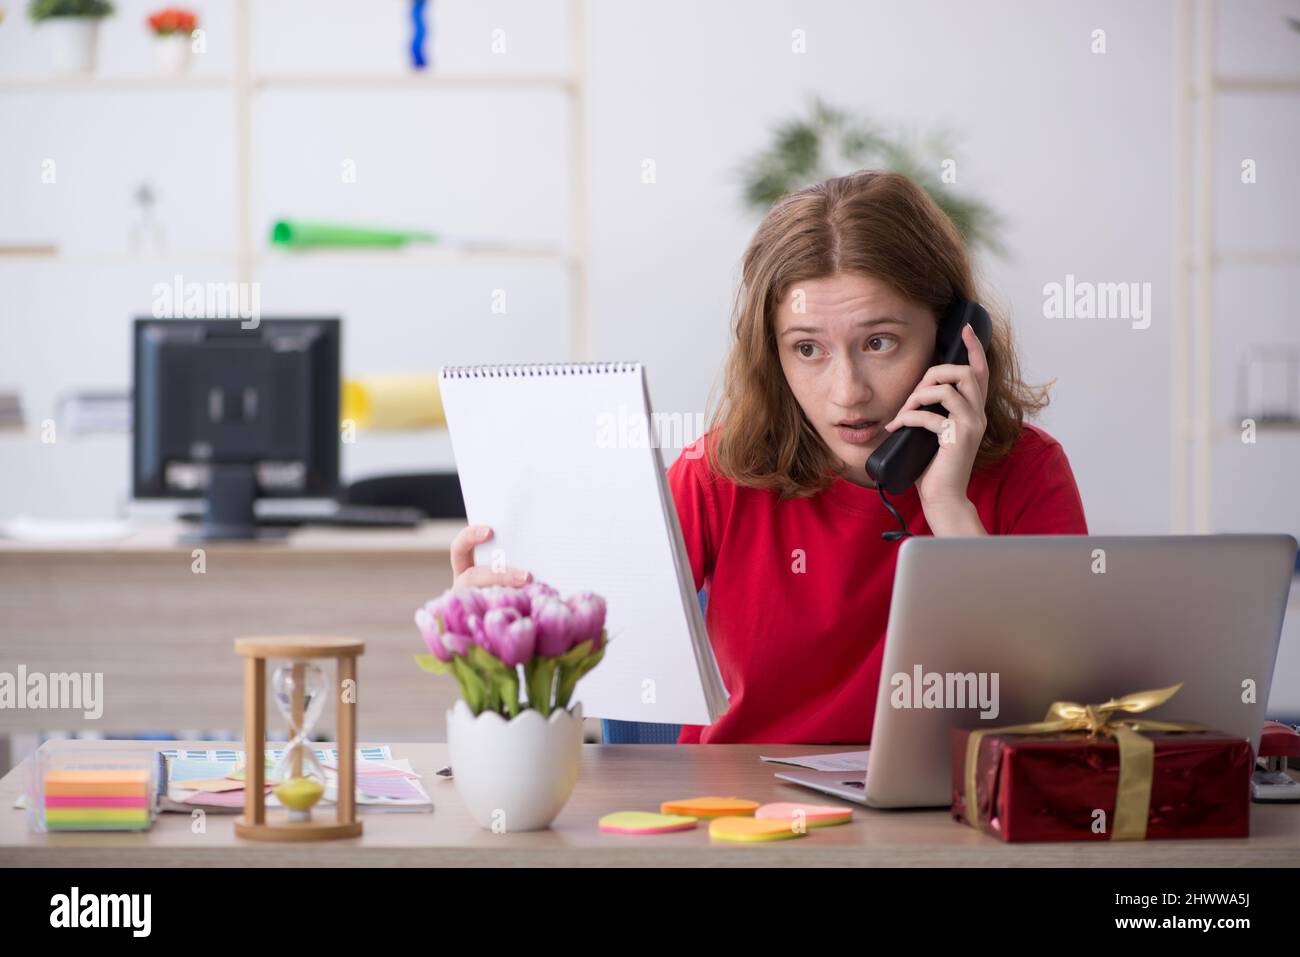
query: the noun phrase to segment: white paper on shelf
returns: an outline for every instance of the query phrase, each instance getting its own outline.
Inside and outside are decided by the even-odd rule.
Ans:
[[[54,544],[80,542],[113,542],[127,537],[131,531],[131,525],[125,521],[108,520],[100,521],[80,521],[39,519],[22,515],[0,523],[0,536],[18,541],[36,544]]]

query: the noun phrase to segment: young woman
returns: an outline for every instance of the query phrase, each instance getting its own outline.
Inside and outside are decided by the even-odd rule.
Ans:
[[[920,426],[941,436],[938,452],[915,486],[891,501],[913,534],[960,536],[992,534],[1087,534],[1082,502],[1064,451],[1055,439],[1024,420],[1047,404],[1046,391],[1023,383],[1006,320],[990,309],[994,329],[987,353],[969,328],[963,332],[970,365],[935,365],[938,318],[955,299],[979,300],[966,250],[953,223],[916,184],[899,174],[862,171],[788,194],[765,216],[745,254],[723,394],[706,434],[679,457],[667,472],[697,589],[708,586],[707,629],[731,700],[726,714],[712,726],[683,726],[678,743],[869,744],[899,541],[882,541],[882,533],[898,527],[864,468],[872,451],[901,426]],[[528,581],[527,572],[473,567],[473,546],[491,536],[490,529],[470,527],[453,544],[452,564],[457,586]],[[921,409],[936,402],[947,410],[947,418]]]

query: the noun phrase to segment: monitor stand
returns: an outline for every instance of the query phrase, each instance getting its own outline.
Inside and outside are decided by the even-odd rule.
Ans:
[[[287,535],[284,529],[259,527],[254,511],[257,489],[255,469],[251,463],[215,463],[211,466],[202,525],[199,531],[182,535],[180,540],[185,543],[223,541],[281,539]]]

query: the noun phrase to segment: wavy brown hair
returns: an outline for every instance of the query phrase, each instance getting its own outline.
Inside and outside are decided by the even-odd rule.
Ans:
[[[734,340],[725,367],[722,399],[710,419],[709,459],[715,470],[741,486],[778,490],[783,498],[811,496],[830,485],[840,473],[840,463],[808,420],[787,384],[776,349],[775,314],[778,302],[794,284],[842,273],[860,274],[886,282],[906,298],[925,305],[937,319],[954,299],[981,301],[962,237],[949,217],[911,179],[893,172],[859,171],[785,195],[765,216],[746,250],[733,321]],[[974,466],[981,469],[1005,457],[1015,444],[1025,420],[1048,404],[1047,386],[1033,387],[1023,382],[1006,317],[984,302],[994,323],[988,357],[989,381],[985,410],[987,425]]]

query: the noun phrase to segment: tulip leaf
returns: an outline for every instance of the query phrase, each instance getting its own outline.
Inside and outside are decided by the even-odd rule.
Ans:
[[[584,675],[595,667],[603,658],[605,653],[606,647],[602,646],[598,651],[588,657],[579,665],[580,671],[579,677]]]
[[[488,690],[482,679],[474,670],[463,656],[454,656],[451,665],[452,669],[460,684],[463,696],[474,715],[478,715],[486,706],[488,695]]]
[[[506,675],[498,679],[500,683],[499,693],[504,709],[510,718],[516,717],[520,709],[519,702],[519,685],[517,673],[509,669]]]
[[[478,670],[486,675],[486,680],[490,693],[490,707],[499,712],[503,712],[512,717],[518,713],[519,707],[518,693],[519,685],[517,669],[506,664],[486,649],[476,645],[469,648],[469,657]]]
[[[471,645],[468,650],[468,656],[472,664],[481,671],[493,674],[506,670],[506,665],[480,645]]]
[[[575,665],[567,666],[562,666],[559,688],[557,692],[557,707],[567,708],[569,701],[578,681],[598,664],[604,656],[605,647],[583,659]]]
[[[532,706],[532,690],[536,672],[536,665],[541,660],[535,657],[524,662],[523,668],[524,672],[524,687],[529,696],[529,706]]]
[[[561,665],[559,669],[559,679],[556,692],[556,707],[562,709],[567,708],[577,681],[577,668]]]
[[[528,677],[528,688],[529,706],[540,711],[545,717],[550,715],[552,708],[552,688],[558,659],[542,659],[533,659],[531,673]]]
[[[589,639],[571,648],[557,659],[562,665],[569,666],[575,665],[589,653],[593,642]]]
[[[419,654],[414,656],[419,667],[423,670],[430,673],[438,675],[443,675],[448,673],[450,669],[449,663],[442,661],[432,654]]]
[[[513,677],[512,670],[482,646],[472,645],[468,650],[468,656],[478,673],[483,676],[488,694],[487,707],[499,712],[504,709],[507,690],[503,682]]]

